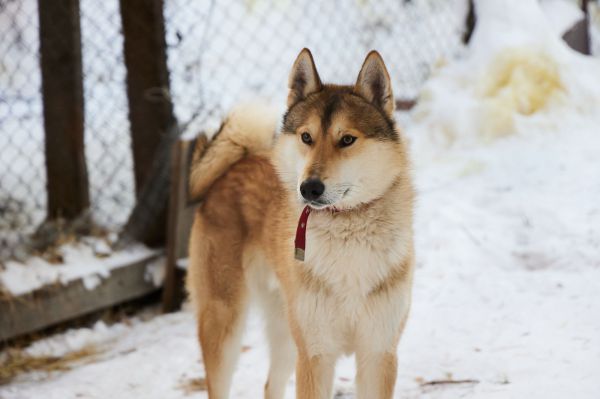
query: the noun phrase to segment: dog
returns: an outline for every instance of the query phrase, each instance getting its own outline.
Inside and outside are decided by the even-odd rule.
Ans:
[[[305,48],[297,57],[290,73],[287,106],[279,134],[275,135],[278,119],[263,106],[250,105],[232,110],[213,140],[195,155],[190,174],[190,193],[204,198],[196,213],[190,237],[187,287],[198,322],[198,330],[210,399],[227,399],[240,347],[249,300],[255,296],[266,314],[266,331],[270,346],[270,368],[263,395],[268,399],[284,398],[286,382],[296,370],[296,397],[303,399],[331,398],[336,360],[343,354],[356,354],[356,397],[364,399],[392,398],[397,372],[397,346],[409,313],[414,265],[413,231],[412,222],[414,194],[405,140],[397,129],[393,118],[394,102],[389,74],[381,56],[374,50],[367,55],[354,86],[322,84],[311,53]]]

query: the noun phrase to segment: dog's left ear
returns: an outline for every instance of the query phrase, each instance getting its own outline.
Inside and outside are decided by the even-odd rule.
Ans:
[[[390,78],[382,57],[377,51],[373,50],[367,56],[363,64],[354,87],[354,91],[385,112],[387,116],[391,117],[394,110],[394,102]]]

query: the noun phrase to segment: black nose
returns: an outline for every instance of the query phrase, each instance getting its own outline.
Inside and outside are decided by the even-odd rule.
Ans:
[[[304,181],[300,186],[300,191],[302,196],[307,200],[312,201],[318,199],[322,195],[325,190],[325,185],[319,179],[315,178],[311,178]]]

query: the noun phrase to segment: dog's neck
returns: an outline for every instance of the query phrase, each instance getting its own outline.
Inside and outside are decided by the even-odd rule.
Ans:
[[[312,219],[318,218],[312,221],[317,223],[319,229],[337,222],[351,223],[358,218],[367,219],[376,219],[382,214],[387,213],[391,215],[397,214],[396,220],[389,220],[389,222],[403,222],[403,213],[399,210],[396,212],[389,212],[391,208],[396,206],[402,207],[404,201],[412,201],[412,188],[403,193],[401,181],[404,177],[403,175],[397,177],[384,194],[366,203],[363,203],[351,208],[343,209],[328,208],[317,210],[311,208],[305,205],[300,214],[296,229],[295,244],[295,258],[300,261],[304,260],[306,248],[306,234],[309,227],[309,216],[313,215]],[[412,214],[409,214],[406,223],[412,224]]]

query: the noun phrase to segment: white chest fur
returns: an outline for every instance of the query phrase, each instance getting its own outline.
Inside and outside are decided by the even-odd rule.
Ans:
[[[308,268],[312,274],[331,288],[336,295],[344,296],[348,295],[356,299],[364,298],[388,277],[394,268],[400,267],[409,250],[409,229],[400,221],[380,218],[367,212],[359,217],[348,215],[313,212],[308,222],[306,249],[306,260],[303,266]]]
[[[306,260],[297,267],[305,268],[313,278],[319,281],[317,291],[307,287],[299,293],[294,308],[304,334],[308,350],[311,354],[344,352],[351,353],[365,345],[383,352],[394,346],[398,330],[408,311],[410,300],[410,282],[403,282],[385,295],[370,295],[382,284],[389,279],[395,269],[403,267],[410,250],[410,227],[393,218],[386,220],[370,217],[353,218],[343,215],[320,214],[316,212],[309,218],[306,247]]]

